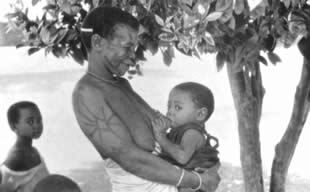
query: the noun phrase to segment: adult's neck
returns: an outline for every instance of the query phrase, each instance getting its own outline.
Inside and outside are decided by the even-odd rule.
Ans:
[[[17,139],[17,140],[15,144],[16,147],[25,147],[23,148],[27,147],[31,147],[32,145],[32,138],[26,137],[22,137],[18,136]]]
[[[95,74],[97,76],[102,78],[106,80],[113,80],[114,78],[113,73],[105,66],[109,65],[108,61],[103,61],[102,58],[93,56],[95,57],[90,56],[88,62],[88,72]]]

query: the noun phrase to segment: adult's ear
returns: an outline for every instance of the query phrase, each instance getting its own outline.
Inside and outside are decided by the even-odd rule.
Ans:
[[[102,49],[102,40],[103,40],[105,39],[100,36],[101,35],[96,34],[93,34],[91,38],[91,41],[92,49],[97,50],[97,51]]]
[[[204,121],[206,118],[208,114],[208,109],[206,107],[202,107],[204,108],[200,108],[198,111],[197,118],[198,121]]]

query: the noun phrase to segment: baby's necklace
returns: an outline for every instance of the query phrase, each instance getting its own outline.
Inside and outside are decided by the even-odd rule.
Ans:
[[[103,79],[105,78],[100,77],[93,73],[88,71],[87,74],[99,80],[110,83],[116,83],[119,81],[117,79],[113,80]]]

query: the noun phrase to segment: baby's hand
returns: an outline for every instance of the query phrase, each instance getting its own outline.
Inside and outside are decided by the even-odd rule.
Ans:
[[[153,119],[152,123],[153,129],[153,130],[155,137],[158,137],[166,135],[166,132],[168,128],[169,128],[171,123],[169,119],[166,117],[162,115],[159,116]]]

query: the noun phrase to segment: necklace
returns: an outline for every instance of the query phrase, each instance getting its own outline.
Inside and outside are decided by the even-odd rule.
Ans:
[[[87,74],[99,80],[110,83],[117,83],[118,81],[118,79],[112,80],[105,79],[101,77],[100,77],[93,73],[88,71]]]

